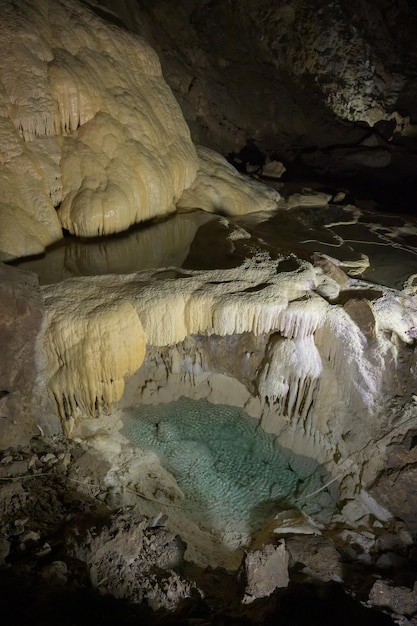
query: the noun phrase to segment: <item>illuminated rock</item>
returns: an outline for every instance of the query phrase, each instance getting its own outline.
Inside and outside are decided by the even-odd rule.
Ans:
[[[171,212],[182,192],[194,180],[197,164],[195,151],[179,107],[162,77],[159,61],[152,49],[137,36],[105,23],[84,6],[69,0],[47,1],[41,4],[28,0],[16,6],[4,0],[0,4],[2,15],[0,38],[3,53],[0,62],[1,89],[0,98],[1,151],[0,180],[2,189],[1,214],[0,257],[5,259],[42,252],[44,248],[62,237],[61,226],[78,235],[91,236],[123,231],[134,223]]]
[[[124,385],[124,376],[131,374],[141,366],[145,351],[145,338],[141,324],[133,307],[127,299],[120,298],[120,294],[106,287],[100,280],[98,284],[86,279],[73,279],[65,282],[44,291],[44,299],[47,313],[47,325],[41,359],[46,355],[46,376],[50,392],[54,398],[61,417],[74,417],[80,413],[85,414],[100,412],[102,408],[109,407],[122,396]]]
[[[246,555],[243,566],[246,580],[245,594],[242,601],[245,605],[251,603],[257,599],[269,596],[278,588],[287,587],[289,582],[288,567],[289,556],[285,549],[285,543],[282,539],[277,546],[269,545],[260,550],[250,552]]]
[[[251,333],[255,336],[270,335],[262,365],[258,365],[257,386],[259,397],[274,407],[277,414],[310,421],[314,415],[320,416],[313,427],[326,433],[334,412],[328,407],[332,394],[352,410],[370,414],[390,392],[389,382],[396,367],[397,341],[412,343],[417,324],[417,310],[400,295],[387,292],[372,303],[373,333],[360,327],[340,304],[330,304],[319,294],[322,282],[332,280],[306,261],[296,271],[279,273],[280,263],[260,255],[233,269],[217,271],[184,271],[173,276],[164,270],[151,271],[125,276],[104,276],[88,279],[74,279],[44,288],[45,302],[51,316],[46,331],[49,360],[45,376],[62,412],[71,415],[77,406],[89,414],[120,399],[123,389],[123,377],[142,366],[146,346],[172,349],[171,356],[164,356],[165,377],[170,372],[189,372],[193,377],[201,374],[204,359],[181,354],[176,346],[191,336],[233,336]],[[268,425],[269,430],[280,430],[280,422],[276,420]],[[59,395],[70,398],[65,406]],[[343,429],[346,415],[337,424]],[[152,372],[149,380],[159,378]]]
[[[240,174],[224,157],[212,150],[201,146],[196,146],[199,159],[199,166],[197,176],[191,187],[184,192],[178,203],[179,208],[200,208],[210,212],[214,212],[227,215],[240,215],[253,212],[275,209],[281,197],[278,192],[258,182]]]

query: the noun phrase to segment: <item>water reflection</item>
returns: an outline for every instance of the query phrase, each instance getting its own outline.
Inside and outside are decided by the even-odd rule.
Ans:
[[[182,214],[177,214],[163,221],[150,225],[134,228],[120,235],[87,240],[70,237],[52,247],[43,256],[19,261],[13,264],[23,269],[33,271],[39,275],[41,285],[56,283],[75,276],[88,276],[108,274],[127,274],[147,269],[165,267],[181,267],[188,255],[190,246],[200,226],[215,218],[215,216],[199,211]]]
[[[269,247],[282,253],[291,252],[306,260],[310,260],[313,252],[321,252],[338,261],[346,272],[353,276],[360,274],[365,280],[397,289],[402,289],[406,280],[417,271],[417,220],[409,216],[382,214],[361,209],[349,205],[345,207],[331,205],[321,208],[298,207],[286,212],[279,211],[263,221],[255,214],[241,219],[240,223],[253,237],[267,243]]]
[[[224,269],[239,266],[244,260],[260,250],[265,251],[273,258],[284,257],[310,260],[314,252],[324,253],[337,261],[348,274],[355,276],[359,274],[368,281],[401,290],[407,279],[417,272],[417,222],[415,218],[368,211],[352,206],[329,205],[324,207],[297,207],[290,210],[280,209],[272,213],[255,213],[234,218],[227,218],[198,211],[179,213],[161,222],[134,228],[124,234],[95,240],[80,240],[72,237],[51,248],[41,257],[17,261],[15,265],[38,273],[41,284],[55,283],[73,276],[105,274],[109,273],[126,274],[146,269],[166,267],[182,267],[188,269]]]

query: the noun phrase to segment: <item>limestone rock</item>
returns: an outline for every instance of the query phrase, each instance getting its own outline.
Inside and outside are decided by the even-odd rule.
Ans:
[[[265,164],[262,169],[262,176],[267,178],[280,179],[286,170],[285,166],[281,162],[273,160],[275,161],[270,161]]]
[[[80,540],[76,535],[69,537],[67,544],[69,553],[86,564],[93,586],[101,592],[139,604],[146,600],[154,610],[161,608],[173,610],[181,600],[191,595],[192,585],[174,571],[182,563],[185,547],[180,538],[164,528],[149,528],[147,520],[135,510],[127,510],[113,514],[108,522],[100,530],[90,531]]]
[[[339,553],[331,540],[322,536],[296,536],[286,539],[286,544],[289,555],[289,563],[290,569],[296,567],[300,568],[307,577],[325,582],[332,581],[341,581],[343,578],[343,569]]]
[[[251,548],[255,549],[259,548],[281,536],[302,534],[303,535],[321,535],[321,531],[318,524],[310,517],[302,511],[295,509],[289,509],[278,513],[256,536]]]
[[[320,535],[321,533],[319,525],[310,517],[301,511],[295,510],[290,510],[278,513],[273,520],[274,531],[273,532],[278,535],[285,534],[293,534]]]
[[[36,422],[47,431],[53,432],[57,424],[53,417],[47,415],[47,410],[43,411],[34,397],[35,383],[38,369],[37,346],[41,333],[44,316],[44,307],[39,288],[37,277],[33,273],[25,272],[0,264],[0,342],[2,353],[0,365],[0,449],[28,441],[30,437],[38,433]]]
[[[48,356],[44,377],[55,400],[62,418],[77,416],[77,410],[91,415],[105,407],[109,407],[122,396],[124,385],[124,376],[132,373],[142,365],[145,352],[146,340],[141,323],[129,299],[122,299],[117,292],[108,293],[100,279],[97,284],[89,280],[73,279],[50,288],[46,288],[44,294],[48,323],[44,341],[44,349]]]
[[[331,195],[322,192],[314,191],[310,189],[306,189],[299,193],[295,193],[290,196],[287,201],[286,205],[288,209],[301,206],[316,207],[322,207],[328,204],[332,197]]]
[[[248,604],[259,598],[270,596],[277,588],[287,587],[289,582],[288,569],[288,555],[285,548],[285,542],[282,541],[276,546],[269,544],[260,550],[248,553],[245,558],[243,566],[246,583],[245,594],[242,603]]]
[[[417,475],[416,463],[417,459],[417,449],[413,444],[415,431],[411,431],[400,443],[391,445],[388,449],[383,468],[371,488],[372,495],[395,515],[406,523],[411,532],[417,532],[417,519],[416,515],[417,499],[416,483]]]
[[[345,272],[341,269],[335,261],[326,255],[317,253],[313,253],[312,260],[315,266],[320,267],[326,275],[333,279],[337,283],[342,286],[348,284],[349,278]]]
[[[269,402],[278,404],[280,412],[285,415],[292,416],[300,414],[306,416],[310,409],[316,384],[322,372],[322,361],[311,334],[308,334],[304,337],[275,339],[271,341],[263,369],[259,379],[259,390],[261,395],[267,398]]]
[[[383,580],[377,580],[374,584],[369,595],[369,601],[373,606],[387,608],[400,615],[413,616],[417,611],[417,590],[404,587],[396,587],[392,586],[387,582]]]
[[[376,335],[376,320],[372,305],[370,301],[366,299],[350,299],[344,306],[345,310],[361,330],[368,341],[374,339]]]

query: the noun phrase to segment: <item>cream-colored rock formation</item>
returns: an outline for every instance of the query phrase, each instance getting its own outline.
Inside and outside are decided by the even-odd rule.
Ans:
[[[177,204],[182,208],[199,208],[209,212],[213,212],[228,215],[239,215],[259,211],[271,210],[276,208],[281,197],[277,191],[238,173],[234,167],[228,163],[226,159],[216,152],[202,146],[197,146],[197,151],[199,162],[197,176],[192,186],[185,191]]]
[[[146,345],[146,340],[141,323],[134,308],[127,298],[123,298],[115,288],[100,281],[94,282],[88,279],[74,279],[62,283],[44,292],[44,299],[46,310],[46,328],[40,362],[46,367],[46,378],[61,417],[73,417],[79,414],[92,414],[110,406],[121,397],[124,387],[124,377],[135,372],[143,362]]]
[[[2,54],[0,62],[1,186],[1,215],[0,252],[3,259],[42,252],[45,247],[62,237],[61,226],[78,235],[87,236],[109,234],[127,229],[131,224],[173,211],[177,200],[194,179],[197,163],[188,128],[173,95],[163,79],[158,58],[149,46],[137,36],[105,23],[82,4],[68,0],[24,1],[18,4],[2,0],[0,31]]]
[[[165,401],[184,395],[206,396],[214,401],[239,405],[260,419],[264,428],[278,436],[281,444],[330,464],[329,471],[358,476],[375,441],[387,443],[409,424],[410,414],[404,411],[404,421],[386,409],[393,395],[401,393],[412,406],[413,379],[406,365],[417,328],[417,309],[412,299],[399,292],[381,289],[375,300],[375,291],[369,290],[371,300],[363,300],[367,283],[353,279],[342,286],[310,263],[301,261],[297,270],[280,272],[280,262],[259,254],[236,269],[217,271],[183,271],[174,278],[163,270],[120,276],[107,276],[70,280],[43,288],[47,317],[43,346],[39,345],[39,353],[48,355],[40,377],[46,382],[62,416],[78,422],[121,400],[124,388],[123,378],[138,370],[129,383],[129,391],[122,404]],[[231,358],[227,342],[234,340],[235,358]],[[241,340],[247,347],[235,352]],[[370,477],[378,464],[375,460],[369,472]],[[359,429],[352,429],[352,423],[362,423]],[[213,365],[216,351],[219,355],[217,366]]]
[[[145,345],[158,346],[172,346],[195,334],[229,335],[252,332],[256,335],[284,329],[289,333],[295,333],[304,317],[291,310],[286,314],[289,301],[302,297],[318,283],[323,282],[310,264],[305,264],[297,274],[277,273],[276,265],[263,256],[247,261],[243,267],[225,271],[183,273],[175,279],[165,277],[165,271],[158,272],[152,271],[124,276],[107,276],[73,279],[45,287],[43,291],[48,316],[46,325],[44,346],[39,348],[49,354],[43,377],[47,382],[61,413],[71,417],[79,408],[83,414],[94,414],[102,404],[109,406],[121,397],[123,391],[122,378],[138,369],[143,362]],[[265,288],[257,291],[259,285],[265,283]],[[244,293],[253,288],[254,293]],[[312,325],[308,319],[307,329]]]
[[[169,401],[183,395],[242,407],[285,447],[324,464],[332,480],[340,482],[342,496],[350,499],[342,519],[358,520],[367,511],[382,519],[386,514],[365,492],[382,466],[387,446],[405,433],[417,418],[415,394],[417,307],[410,282],[409,295],[346,276],[327,254],[315,259],[316,266],[290,255],[275,258],[256,252],[256,242],[243,249],[251,255],[237,268],[208,271],[180,269],[198,225],[213,215],[157,223],[157,245],[145,229],[128,240],[115,241],[114,254],[100,244],[88,249],[76,241],[69,245],[59,270],[53,270],[39,291],[35,280],[16,289],[7,284],[5,294],[17,302],[5,308],[4,336],[9,343],[10,329],[26,327],[26,336],[17,342],[20,360],[26,349],[31,376],[18,360],[1,392],[1,404],[32,420],[25,436],[32,435],[40,413],[46,408],[44,422],[37,422],[40,431],[52,415],[58,428],[58,414],[65,431],[89,440],[113,464],[106,481],[119,487],[139,489],[150,508],[155,491],[174,506],[181,507],[182,493],[154,455],[134,451],[119,432],[119,410],[133,405]],[[38,253],[62,237],[62,226],[75,235],[90,237],[124,231],[132,224],[168,214],[178,207],[228,215],[254,214],[262,222],[262,212],[277,208],[281,195],[238,174],[221,156],[205,147],[194,147],[181,112],[164,81],[156,54],[139,37],[101,20],[84,5],[71,0],[1,1],[0,41],[4,52],[0,60],[0,260]],[[326,205],[331,196],[311,193],[292,196],[286,206]],[[229,244],[251,238],[251,233],[238,225],[229,234]],[[40,403],[34,413],[15,400],[30,386],[29,404]],[[315,59],[302,56],[299,75],[317,70]],[[336,263],[363,271],[367,259]],[[366,101],[370,123],[383,116]],[[14,440],[14,419],[8,419],[7,444]],[[126,255],[140,261],[140,268],[125,265]],[[360,101],[350,119],[363,118]],[[329,90],[328,101],[343,116],[343,101],[338,109]],[[283,12],[284,27],[292,25],[292,14]],[[316,497],[324,511],[327,495]],[[34,292],[35,306],[24,305]],[[56,248],[50,262],[65,250]],[[350,82],[342,98],[352,95]],[[109,275],[76,276],[83,272]],[[394,397],[401,396],[400,409]]]
[[[77,236],[92,237],[125,231],[133,224],[173,212],[177,206],[236,214],[275,208],[279,194],[238,174],[221,156],[205,148],[198,148],[198,158],[182,113],[163,77],[158,57],[144,40],[132,33],[103,21],[84,5],[73,0],[43,1],[25,0],[17,6],[8,0],[1,0],[0,41],[3,53],[0,63],[0,102],[1,152],[0,167],[1,201],[0,260],[42,253],[46,247],[62,238],[62,227]],[[183,193],[194,181],[198,166],[199,176],[189,192]]]

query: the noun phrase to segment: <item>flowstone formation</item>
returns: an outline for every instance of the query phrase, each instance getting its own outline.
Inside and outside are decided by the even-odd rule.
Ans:
[[[46,247],[63,238],[62,228],[79,237],[94,237],[125,231],[134,224],[173,213],[185,189],[193,183],[199,164],[186,122],[170,89],[163,79],[158,57],[145,41],[132,33],[104,21],[84,5],[73,0],[47,1],[41,4],[28,0],[17,5],[9,0],[2,0],[0,35],[4,51],[0,67],[2,89],[0,93],[1,153],[0,183],[2,187],[0,249],[0,258],[4,260],[42,253]],[[203,176],[211,177],[212,183],[205,181],[205,199],[199,199],[200,190],[185,199],[180,206],[217,210],[223,205],[228,212],[241,213],[275,207],[280,197],[278,193],[239,177],[220,155],[208,155],[202,148]],[[213,182],[219,189],[213,194],[213,186]]]
[[[280,194],[275,190],[257,181],[238,174],[235,169],[219,154],[212,150],[201,146],[196,146],[199,160],[199,165],[196,178],[191,187],[184,192],[177,206],[181,208],[198,208],[211,212],[234,216],[254,212],[272,210],[276,208],[281,198]]]
[[[15,260],[54,245],[44,257],[24,264],[39,272],[41,285],[34,275],[1,264],[0,337],[5,361],[0,364],[0,576],[11,564],[29,587],[36,578],[68,586],[79,577],[97,591],[154,608],[174,611],[180,601],[205,603],[209,622],[221,604],[223,622],[242,618],[241,605],[275,594],[290,581],[348,583],[351,571],[365,566],[378,573],[392,571],[394,589],[383,583],[375,586],[354,582],[362,599],[406,616],[415,615],[415,593],[411,591],[413,539],[404,525],[393,517],[403,515],[410,528],[416,528],[414,477],[417,408],[415,224],[394,216],[373,215],[345,202],[346,194],[274,183],[279,192],[237,173],[224,158],[209,148],[193,145],[190,132],[161,72],[158,58],[146,41],[122,27],[104,3],[71,0],[0,0],[0,259]],[[329,154],[337,154],[340,139],[345,158],[351,142],[360,141],[361,164],[382,170],[397,153],[390,136],[409,141],[414,125],[399,115],[390,120],[396,100],[404,101],[403,81],[386,56],[380,63],[350,16],[369,17],[363,4],[354,2],[342,12],[342,2],[329,4],[326,14],[315,3],[116,3],[131,27],[165,50],[163,62],[197,139],[236,151],[233,161],[249,172],[248,150],[239,150],[246,141],[260,159],[255,163],[258,177],[265,163],[250,130],[272,151],[277,137],[288,137],[281,149],[291,160],[299,154],[321,164],[316,152],[304,153],[308,136],[309,148],[329,146]],[[288,76],[288,33],[295,57],[286,88],[270,71]],[[165,48],[174,36],[185,50],[180,64]],[[230,84],[219,87],[219,74],[237,81],[239,98],[230,97]],[[343,58],[344,49],[358,50],[358,67],[352,68]],[[223,621],[226,589],[238,604]],[[229,50],[229,36],[237,24],[241,48]],[[299,106],[306,93],[311,94],[312,114],[305,115]],[[252,55],[264,69],[241,72]],[[277,178],[286,169],[276,159],[268,170]],[[206,593],[195,578],[213,577]],[[252,91],[246,107],[240,107],[248,88]],[[400,257],[401,269],[385,272]],[[390,497],[393,488],[408,500]],[[169,38],[158,37],[169,23]],[[330,17],[335,30],[326,37]],[[348,153],[348,165],[359,156]]]
[[[275,261],[260,253],[239,267],[222,271],[158,270],[130,275],[72,279],[42,288],[46,311],[46,323],[39,354],[45,354],[39,374],[60,410],[66,428],[81,427],[86,414],[92,416],[120,400],[123,408],[139,403],[166,402],[184,395],[244,407],[249,414],[258,417],[264,429],[277,435],[281,444],[325,464],[332,477],[342,477],[347,494],[373,481],[383,460],[372,453],[375,446],[384,447],[407,431],[416,414],[413,400],[414,342],[417,324],[417,310],[411,297],[387,288],[375,290],[366,282],[345,277],[342,285],[324,271],[322,265],[292,260],[296,268],[289,272],[286,257]],[[405,399],[401,419],[388,406],[398,393]],[[124,391],[123,378],[137,370]],[[351,426],[360,422],[360,430]]]
[[[3,0],[0,38],[3,51],[0,69],[2,80],[1,100],[2,156],[0,176],[2,191],[1,213],[2,225],[0,244],[1,258],[6,259],[43,252],[44,248],[62,237],[61,226],[75,234],[85,236],[102,235],[126,230],[132,224],[172,212],[184,188],[190,185],[195,176],[197,164],[187,125],[169,88],[163,80],[157,56],[145,42],[133,34],[105,23],[80,3],[65,0],[38,3],[28,0],[17,4]]]

